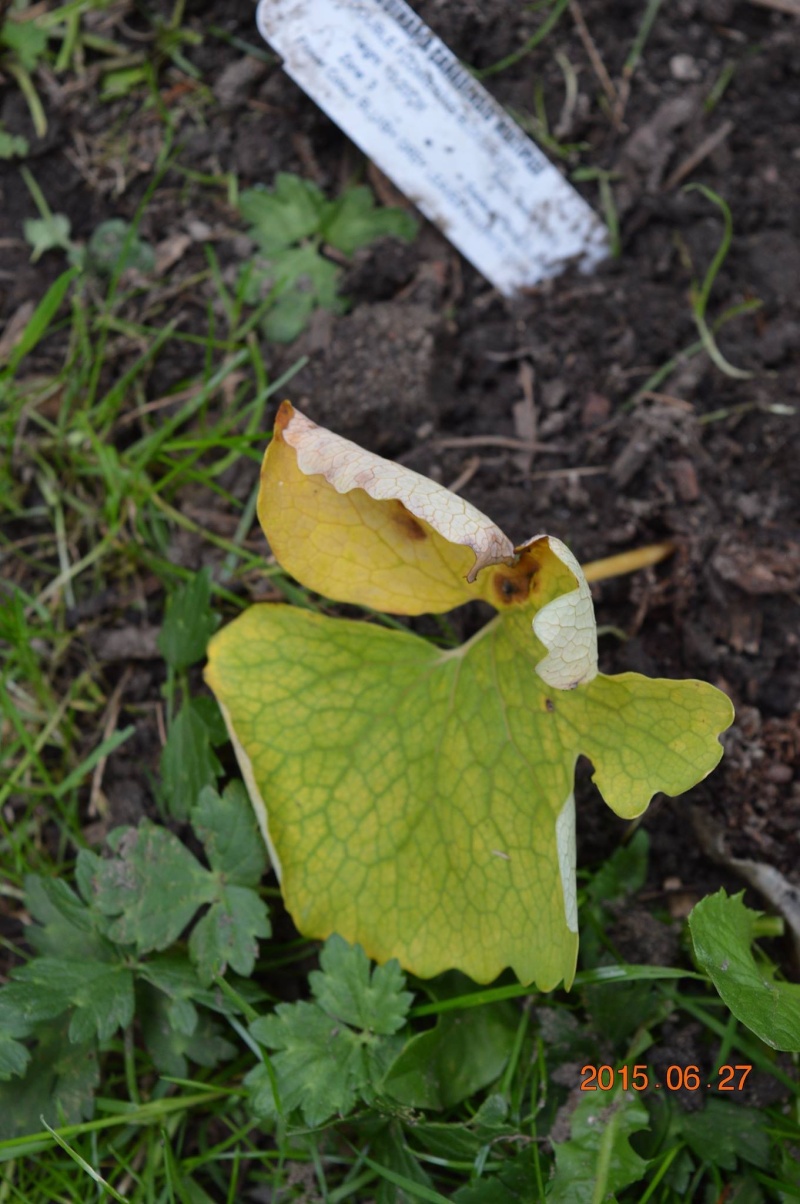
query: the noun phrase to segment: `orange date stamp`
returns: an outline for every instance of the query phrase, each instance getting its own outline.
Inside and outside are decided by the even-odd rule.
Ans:
[[[651,1088],[671,1091],[688,1090],[741,1091],[752,1068],[752,1064],[722,1065],[712,1075],[704,1076],[696,1065],[669,1065],[664,1076],[657,1076],[646,1064],[626,1065],[616,1068],[609,1065],[596,1066],[588,1064],[581,1069],[580,1091],[609,1091],[616,1087],[641,1091]]]

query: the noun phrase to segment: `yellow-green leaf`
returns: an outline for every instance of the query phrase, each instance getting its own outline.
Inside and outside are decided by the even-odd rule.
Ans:
[[[513,560],[512,542],[489,520],[469,504],[427,478],[395,465],[320,427],[284,401],[276,419],[274,436],[264,459],[257,512],[276,558],[285,570],[309,587],[336,599],[405,614],[446,611],[482,594],[470,580],[482,566]]]
[[[679,794],[708,774],[722,757],[718,736],[733,720],[728,697],[707,684],[598,674],[596,631],[590,592],[575,557],[558,540],[542,535],[517,548],[488,520],[449,492],[310,423],[284,402],[264,467],[259,512],[271,545],[282,565],[306,585],[341,599],[407,613],[445,609],[475,596],[490,599],[501,613],[463,647],[444,651],[412,634],[278,605],[255,606],[211,640],[206,676],[221,706],[289,909],[301,933],[321,939],[335,931],[380,962],[396,956],[403,967],[425,978],[455,966],[479,982],[491,981],[506,967],[543,990],[573,979],[577,953],[573,772],[580,752],[591,758],[598,787],[613,810],[628,818],[642,813],[655,791]]]
[[[727,698],[704,683],[602,677],[571,692],[548,687],[536,673],[536,650],[527,614],[516,610],[496,619],[465,647],[444,652],[416,636],[282,606],[255,606],[213,639],[208,679],[223,707],[286,901],[300,932],[320,939],[335,931],[380,961],[396,956],[405,968],[425,977],[456,966],[480,983],[492,980],[509,964],[521,980],[548,989],[573,976],[577,949],[572,781],[575,758],[582,750],[594,759],[598,784],[615,810],[629,817],[641,813],[656,789],[678,794],[712,770],[722,753],[715,735],[731,721]]]

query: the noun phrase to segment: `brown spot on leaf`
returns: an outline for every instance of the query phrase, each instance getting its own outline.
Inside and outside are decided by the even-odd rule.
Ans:
[[[295,413],[294,408],[289,400],[283,400],[280,405],[275,420],[273,428],[273,437],[280,437],[293,418]]]
[[[535,574],[539,567],[538,562],[528,555],[523,554],[516,565],[499,567],[494,573],[492,585],[497,604],[503,606],[509,606],[526,602],[530,595]]]
[[[546,698],[544,703],[546,711],[551,712],[555,711],[555,705],[550,697]]]
[[[414,542],[423,541],[428,538],[428,534],[421,522],[410,513],[403,503],[397,500],[392,515],[392,520],[396,528],[409,540]]]

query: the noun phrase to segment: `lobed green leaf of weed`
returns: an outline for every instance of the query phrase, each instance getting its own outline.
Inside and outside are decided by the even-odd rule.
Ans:
[[[48,36],[46,31],[34,21],[24,21],[6,20],[0,29],[0,48],[4,48],[12,53],[26,72],[34,71],[47,47]]]
[[[371,191],[364,186],[349,188],[337,199],[329,202],[315,183],[287,173],[278,173],[273,190],[260,187],[244,191],[239,200],[239,212],[250,225],[250,235],[259,249],[257,259],[244,268],[239,282],[246,304],[258,304],[265,296],[270,303],[262,325],[268,338],[277,342],[290,342],[299,335],[317,306],[343,313],[347,304],[337,291],[342,267],[322,253],[325,244],[349,255],[377,238],[390,234],[410,241],[416,232],[416,222],[405,210],[376,207]]]
[[[218,617],[211,607],[211,578],[209,569],[205,567],[169,596],[164,619],[157,641],[159,651],[173,670],[180,672],[204,658],[208,641],[218,626]]]
[[[362,186],[349,189],[337,200],[329,206],[320,228],[325,241],[350,256],[361,247],[381,237],[392,236],[411,242],[416,232],[416,223],[411,214],[400,208],[376,208],[373,195],[367,187]]]
[[[4,1081],[14,1076],[21,1076],[25,1071],[30,1059],[30,1054],[26,1047],[10,1033],[10,1029],[13,1022],[13,1016],[9,1016],[6,1008],[0,1005],[0,1025],[2,1029],[0,1033],[0,1081]],[[27,1031],[23,1031],[20,1035],[28,1036]],[[21,1026],[26,1030],[28,1026]]]
[[[326,206],[324,194],[314,183],[289,173],[278,173],[272,191],[260,186],[243,192],[239,200],[239,209],[242,217],[251,224],[251,235],[266,255],[274,254],[311,235],[319,229]]]
[[[152,272],[155,266],[155,254],[151,245],[137,236],[130,223],[122,219],[110,219],[100,224],[94,231],[87,245],[86,252],[86,267],[97,274],[108,276],[118,270],[134,269],[144,273]]]
[[[202,841],[211,869],[225,876],[227,883],[256,889],[267,867],[266,851],[253,822],[249,798],[243,784],[236,780],[227,786],[222,796],[208,786],[201,792],[192,816],[193,828]]]
[[[179,948],[173,948],[161,953],[156,953],[138,966],[140,978],[155,987],[168,998],[172,1007],[172,1015],[181,1031],[188,1033],[193,1031],[194,1013],[201,1006],[225,1016],[234,1014],[240,1009],[215,986],[204,987],[198,981],[196,969],[187,955]],[[242,1002],[251,1006],[263,1000],[265,994],[253,984],[241,979],[234,979],[236,986],[236,994]]]
[[[68,1036],[72,1043],[85,1043],[95,1038],[104,1042],[119,1028],[125,1028],[131,1022],[134,1012],[133,973],[119,962],[99,962],[60,957],[38,957],[14,972],[14,980],[6,989],[6,1002],[15,1003],[33,1019],[44,1020],[71,1010]]]
[[[144,819],[138,828],[117,828],[109,834],[108,843],[115,856],[105,860],[85,850],[81,850],[80,861],[91,866],[92,905],[103,915],[109,917],[108,937],[116,943],[133,946],[139,954],[163,949],[176,941],[199,907],[214,900],[214,884],[209,874],[173,833]]]
[[[236,1047],[224,1036],[220,1025],[205,1011],[198,1011],[191,999],[170,999],[160,991],[142,983],[137,1013],[140,1017],[144,1041],[155,1066],[162,1073],[176,1077],[186,1077],[190,1063],[212,1068],[224,1061],[231,1061],[237,1053]]]
[[[367,1086],[369,1078],[359,1037],[353,1030],[339,1023],[312,1003],[302,1001],[294,1004],[279,1004],[275,1014],[260,1018],[251,1025],[251,1034],[267,1048],[279,1051],[271,1058],[279,1089],[281,1107],[289,1112],[300,1106],[306,1124],[316,1126],[336,1114],[345,1115],[351,1111],[361,1090]],[[277,1113],[277,1104],[272,1079],[265,1065],[259,1065],[244,1079],[251,1092],[251,1105],[256,1115],[269,1118]]]
[[[288,290],[279,295],[273,306],[264,318],[263,327],[266,337],[274,342],[288,343],[294,340],[306,326],[317,303],[321,284],[327,285],[324,276],[336,277],[336,268],[315,256],[314,275],[305,278],[313,283],[316,275],[317,295],[311,291],[301,291],[302,271],[293,279],[285,278],[283,285]],[[258,282],[258,272],[254,278]]]
[[[166,948],[175,942],[203,904],[210,907],[196,924],[189,939],[189,952],[202,984],[208,984],[229,965],[238,973],[249,976],[256,960],[258,939],[271,933],[266,907],[253,888],[258,884],[265,860],[242,786],[234,784],[221,796],[209,787],[202,791],[194,815],[199,836],[206,841],[211,870],[205,868],[172,832],[144,820],[138,828],[118,829],[109,835],[109,844],[117,856],[106,861],[84,850],[79,857],[89,878],[92,901],[99,912],[110,919],[106,935],[118,944],[134,946],[139,955]]]
[[[181,821],[187,820],[203,789],[207,786],[215,786],[221,772],[221,766],[212,749],[212,734],[194,700],[187,699],[170,727],[166,743],[162,751],[160,766],[161,772],[160,793],[166,812],[175,819]]]
[[[98,930],[97,918],[64,880],[27,874],[24,882],[26,909],[37,922],[27,929],[27,940],[38,954],[82,960],[109,961],[113,955],[113,947]]]
[[[413,995],[404,990],[405,978],[397,962],[393,960],[370,969],[370,961],[360,946],[349,946],[341,937],[335,936],[327,941],[320,957],[321,970],[309,974],[309,984],[320,1008],[328,1014],[360,1029],[384,1035],[394,1034],[403,1026]]]
[[[258,949],[257,938],[269,936],[271,931],[265,906],[252,889],[220,883],[213,905],[194,927],[190,938],[189,949],[202,982],[209,983],[228,966],[243,976],[249,976],[253,970]]]
[[[76,1123],[92,1115],[94,1093],[99,1083],[99,1067],[95,1043],[71,1044],[68,1037],[69,1020],[63,1018],[38,1028],[34,1046],[24,1079],[0,1084],[0,1140],[42,1130],[41,1118],[54,1125]]]
[[[10,973],[11,981],[0,990],[0,1080],[15,1077],[13,1086],[0,1086],[0,1140],[40,1129],[41,1114],[51,1123],[79,1120],[91,1114],[91,1096],[96,1086],[98,1050],[120,1029],[129,1029],[136,1014],[153,1064],[164,1072],[185,1077],[190,1061],[210,1067],[237,1052],[209,1012],[232,1014],[239,1007],[209,985],[230,966],[242,975],[252,974],[260,938],[270,935],[269,913],[255,890],[267,860],[244,788],[237,782],[220,795],[210,789],[203,792],[192,818],[210,865],[208,869],[169,831],[144,820],[138,829],[117,829],[108,837],[112,856],[104,859],[85,849],[80,851],[75,873],[82,899],[63,881],[30,875],[25,880],[25,905],[35,921],[26,933],[35,955]],[[202,907],[208,907],[189,937],[188,954],[179,948],[156,952],[174,944]],[[244,1007],[264,997],[262,992],[237,979],[236,994]],[[23,1102],[19,1109],[9,1106],[18,1094]]]
[[[257,301],[265,285],[273,289],[276,297],[275,309],[282,305],[289,314],[289,306],[299,304],[299,299],[310,300],[312,304],[331,309],[342,308],[336,293],[336,285],[340,272],[336,264],[320,255],[316,246],[312,242],[297,246],[292,246],[270,256],[265,253],[256,263],[256,268],[248,285],[246,300],[251,303]]]
[[[254,1039],[274,1053],[268,1065],[258,1065],[246,1078],[253,1110],[258,1116],[275,1116],[279,1105],[285,1113],[300,1108],[306,1124],[318,1125],[336,1114],[344,1115],[351,1111],[359,1097],[371,1097],[384,1072],[387,1053],[395,1053],[392,1037],[403,1024],[413,996],[403,989],[405,979],[395,960],[371,970],[364,951],[334,935],[327,940],[320,959],[322,969],[308,978],[315,1001],[279,1005],[273,1014],[256,1019],[250,1027]]]
[[[47,217],[26,219],[23,225],[24,236],[32,248],[31,261],[36,262],[42,255],[51,250],[64,250],[68,252],[72,249],[73,245],[70,235],[71,229],[71,224],[68,218],[62,214],[52,214]]]
[[[0,1020],[4,1032],[12,1037],[28,1036],[37,1025],[69,1012],[69,1040],[85,1044],[95,1037],[104,1041],[119,1027],[129,1024],[133,1014],[133,980],[113,946],[98,932],[98,919],[64,882],[30,875],[25,879],[27,908],[37,922],[28,928],[29,942],[40,955],[12,971],[12,980],[0,993]],[[24,1067],[6,1062],[7,1073],[19,1074]],[[19,1062],[19,1052],[13,1048],[6,1050],[13,1062]]]
[[[7,160],[15,157],[24,158],[28,155],[29,149],[29,142],[25,137],[18,135],[13,135],[0,128],[0,160]]]

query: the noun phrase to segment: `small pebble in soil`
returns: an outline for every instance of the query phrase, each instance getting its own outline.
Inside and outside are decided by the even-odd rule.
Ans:
[[[670,60],[669,67],[672,78],[680,82],[696,82],[702,78],[702,71],[697,62],[691,55],[684,53],[675,54]]]

